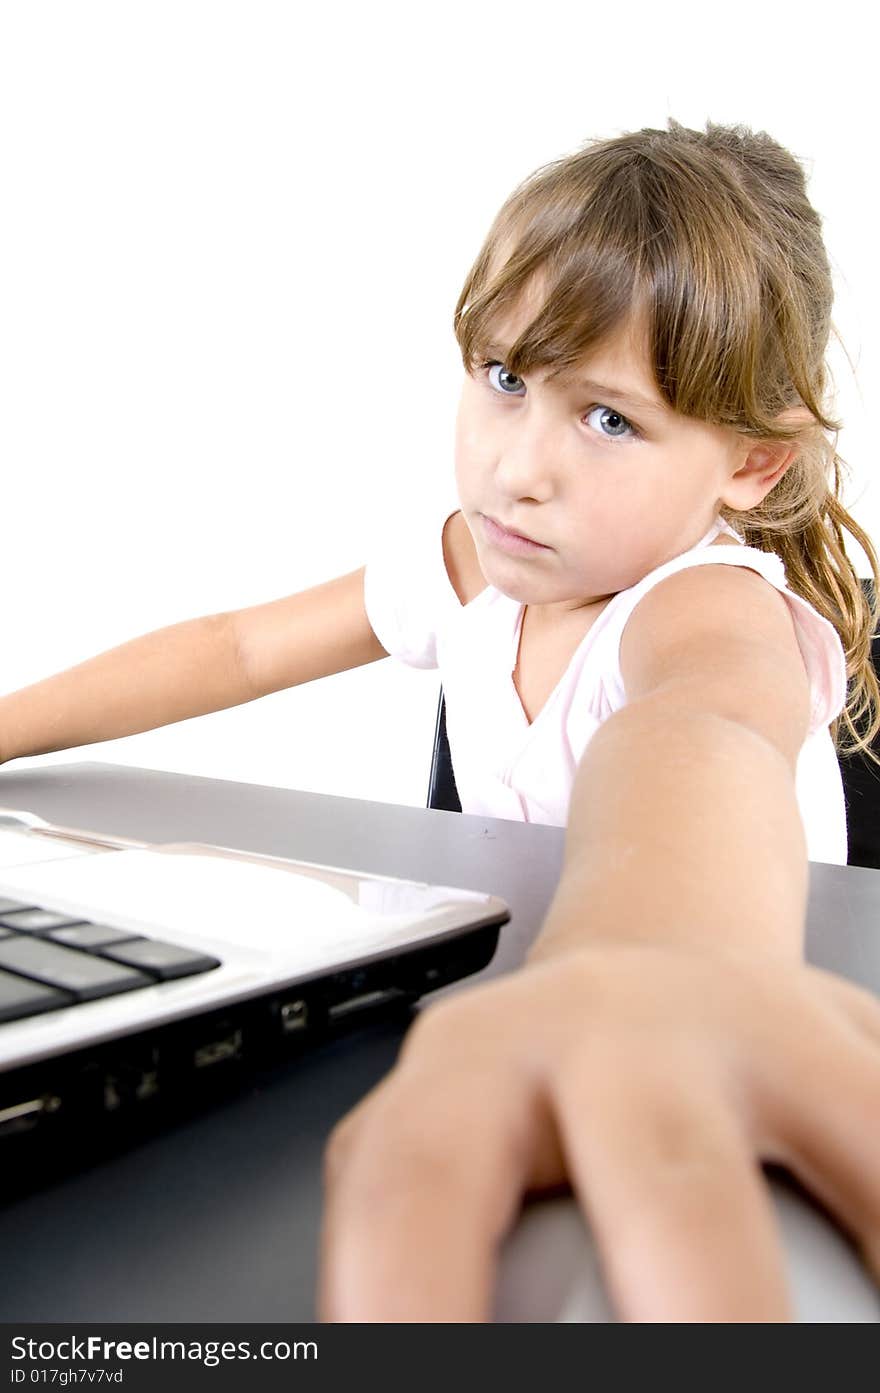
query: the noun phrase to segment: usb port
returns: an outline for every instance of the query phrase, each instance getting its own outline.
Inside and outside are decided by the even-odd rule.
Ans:
[[[283,1003],[280,1010],[282,1029],[285,1034],[301,1031],[307,1027],[308,1021],[308,1006],[305,1000],[299,999],[290,1002]]]
[[[240,1028],[227,1036],[215,1040],[195,1050],[193,1056],[193,1064],[195,1069],[206,1068],[228,1060],[240,1057],[243,1037]]]

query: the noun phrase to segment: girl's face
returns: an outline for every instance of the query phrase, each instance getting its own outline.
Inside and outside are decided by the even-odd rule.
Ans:
[[[485,580],[504,593],[547,614],[576,610],[632,586],[648,572],[696,544],[709,529],[723,501],[736,508],[754,506],[754,469],[745,463],[749,450],[758,459],[761,451],[729,429],[711,426],[674,413],[660,398],[633,326],[607,342],[569,378],[547,383],[544,372],[517,379],[504,369],[504,353],[522,325],[511,318],[482,366],[465,378],[457,420],[455,469],[459,498]],[[517,555],[502,546],[488,519],[544,545]]]

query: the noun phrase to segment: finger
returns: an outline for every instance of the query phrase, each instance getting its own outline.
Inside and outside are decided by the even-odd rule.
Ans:
[[[789,1056],[776,1059],[764,1075],[763,1085],[755,1088],[758,1109],[757,1122],[767,1141],[768,1159],[780,1159],[837,1218],[855,1242],[876,1279],[880,1282],[880,1056],[872,1039],[851,1029],[845,1020],[830,1019],[798,1044]]]
[[[713,1083],[701,1077],[685,1059],[670,1057],[646,1063],[643,1054],[634,1055],[629,1069],[619,1053],[600,1069],[596,1059],[578,1077],[567,1074],[557,1095],[563,1145],[576,1191],[593,1230],[609,1293],[621,1319],[632,1321],[779,1321],[792,1319],[781,1247],[769,1195],[744,1133]]]
[[[561,1155],[534,1085],[512,1075],[501,1088],[496,1077],[479,1070],[456,1078],[454,1089],[438,1073],[435,1090],[424,1070],[402,1070],[391,1074],[345,1139],[345,1157],[328,1166],[320,1255],[319,1318],[334,1321],[485,1321],[491,1317],[497,1247],[517,1211],[521,1195],[536,1175],[561,1179]]]

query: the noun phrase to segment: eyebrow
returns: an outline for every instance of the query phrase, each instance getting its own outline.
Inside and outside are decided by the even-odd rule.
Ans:
[[[616,398],[639,411],[648,412],[657,416],[666,416],[669,410],[659,401],[607,384],[603,384],[588,378],[578,378],[574,380],[576,385],[592,393],[601,394]],[[494,343],[486,346],[485,353],[503,362],[508,350],[502,346]]]

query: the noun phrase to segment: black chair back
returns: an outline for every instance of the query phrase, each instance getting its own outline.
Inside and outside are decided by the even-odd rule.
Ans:
[[[434,737],[427,804],[429,808],[461,813],[461,805],[455,781],[446,729],[445,714],[445,696],[441,685]]]
[[[853,756],[839,757],[847,814],[848,836],[848,864],[880,869],[880,767],[870,761],[864,753]],[[871,654],[874,669],[880,675],[880,634],[873,636]],[[870,604],[873,600],[873,582],[863,578],[862,585]],[[871,747],[874,754],[880,756],[880,737],[876,737]]]

